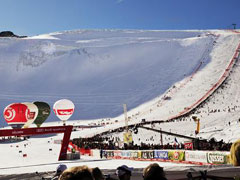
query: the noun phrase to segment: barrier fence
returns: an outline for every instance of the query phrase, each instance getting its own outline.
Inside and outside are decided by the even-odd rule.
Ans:
[[[179,150],[103,150],[103,157],[107,158],[108,159],[126,159],[142,161],[158,161],[165,162],[184,163],[188,164],[207,165],[229,164],[230,164],[229,157],[229,152],[213,151],[199,151]],[[91,154],[95,154],[95,156],[100,156],[98,155],[97,154],[95,149],[95,153],[91,153]],[[101,152],[98,149],[99,153]]]

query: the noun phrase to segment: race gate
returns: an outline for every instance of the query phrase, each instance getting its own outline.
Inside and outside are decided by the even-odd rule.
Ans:
[[[0,137],[7,136],[25,136],[38,135],[49,134],[64,133],[64,138],[63,136],[62,144],[58,160],[66,160],[67,156],[67,151],[68,145],[72,130],[73,126],[54,126],[50,127],[44,127],[34,128],[16,129],[12,129],[0,130]]]

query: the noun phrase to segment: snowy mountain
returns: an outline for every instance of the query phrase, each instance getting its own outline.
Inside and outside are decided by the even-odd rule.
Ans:
[[[76,106],[74,114],[71,118],[76,120],[111,119],[124,120],[122,104],[127,104],[128,115],[131,119],[130,124],[138,123],[143,119],[150,121],[171,119],[193,105],[206,94],[221,77],[231,61],[238,46],[239,40],[238,33],[230,31],[151,31],[129,30],[78,30],[53,33],[20,39],[14,38],[0,38],[0,83],[0,112],[10,103],[20,102],[46,101],[52,107],[54,102],[62,98],[66,98],[72,100]],[[198,111],[207,113],[199,115],[205,127],[211,124],[210,120],[204,120],[210,118],[211,110],[215,112],[214,116],[221,122],[233,121],[227,116],[234,114],[234,121],[238,120],[239,103],[238,102],[239,94],[235,91],[226,95],[229,100],[217,106],[216,102],[205,110]],[[59,121],[53,112],[47,121]],[[226,109],[216,114],[216,108]],[[235,107],[235,111],[230,113],[228,109]],[[2,125],[6,126],[5,122],[1,121]],[[193,129],[187,134],[192,134]],[[233,88],[225,88],[229,91]],[[119,123],[114,125],[118,127]]]
[[[7,105],[14,102],[46,101],[52,106],[54,102],[62,98],[66,98],[72,100],[76,106],[75,112],[71,119],[78,119],[83,120],[88,119],[111,118],[118,116],[123,112],[122,103],[127,104],[128,110],[133,109],[158,97],[162,96],[173,88],[187,80],[197,68],[199,68],[196,77],[197,82],[207,84],[205,90],[211,86],[221,74],[224,68],[214,69],[210,69],[216,66],[223,66],[227,64],[233,54],[238,41],[237,35],[231,32],[219,31],[152,31],[130,30],[81,30],[77,31],[69,31],[53,33],[20,39],[14,38],[0,38],[0,80],[1,84],[0,91],[0,111],[2,112]],[[170,112],[166,112],[150,118],[159,119],[168,116]],[[47,121],[57,121],[57,118],[52,114]],[[198,98],[203,94],[199,93],[195,98]],[[188,87],[189,92],[194,88]],[[178,111],[177,107],[171,111]],[[6,125],[2,120],[1,125]],[[208,77],[212,77],[210,81]]]

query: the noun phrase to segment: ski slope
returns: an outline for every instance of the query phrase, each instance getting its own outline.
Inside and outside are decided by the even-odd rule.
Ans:
[[[209,65],[213,58],[218,53],[211,54],[215,40],[218,38],[210,33],[217,35],[220,32],[210,31],[151,31],[129,30],[79,30],[54,33],[21,39],[3,38],[0,39],[0,79],[1,83],[0,92],[0,112],[9,104],[13,102],[31,102],[36,100],[48,102],[52,106],[54,102],[62,98],[67,98],[72,100],[76,106],[76,110],[72,118],[84,120],[90,119],[111,118],[121,115],[123,110],[122,105],[124,103],[128,105],[128,110],[133,109],[162,95],[179,83],[183,83],[191,75],[201,62],[204,62],[200,68],[200,70]],[[225,56],[219,59],[221,65],[227,63],[236,44],[237,40],[228,32],[224,32],[218,41],[219,47],[222,41],[228,41],[230,47],[225,47],[228,51]],[[57,121],[56,117],[53,115],[49,117],[49,121]],[[1,121],[2,126],[6,125]],[[204,78],[201,82],[205,82]],[[206,75],[202,74],[201,77]]]

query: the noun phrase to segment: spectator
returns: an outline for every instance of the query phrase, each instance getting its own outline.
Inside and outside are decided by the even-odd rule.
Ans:
[[[143,172],[143,176],[144,180],[167,180],[165,176],[165,172],[164,172],[162,167],[161,167],[156,163],[152,164],[151,164],[144,169]]]
[[[92,169],[92,174],[95,180],[104,180],[104,175],[103,175],[101,170],[97,167]]]
[[[121,165],[123,166],[118,167],[116,171],[116,175],[118,176],[119,180],[130,180],[131,178],[132,173],[133,169],[134,168],[131,168],[125,165]]]
[[[109,176],[111,175],[107,174],[109,175],[103,175],[102,171],[97,167],[95,168],[93,168],[92,171],[93,176],[95,180],[117,180],[115,179]]]
[[[63,173],[63,171],[67,169],[67,166],[65,164],[61,164],[57,167],[56,172],[53,178],[51,179],[54,180],[58,180],[59,176]]]
[[[240,166],[240,139],[238,140],[232,144],[230,151],[230,160],[231,164],[233,164],[235,166]]]
[[[103,149],[100,149],[100,157],[102,160],[103,156]]]
[[[59,179],[60,180],[94,180],[94,179],[92,175],[92,170],[86,166],[76,166],[78,167],[74,167],[66,169],[61,175]]]

